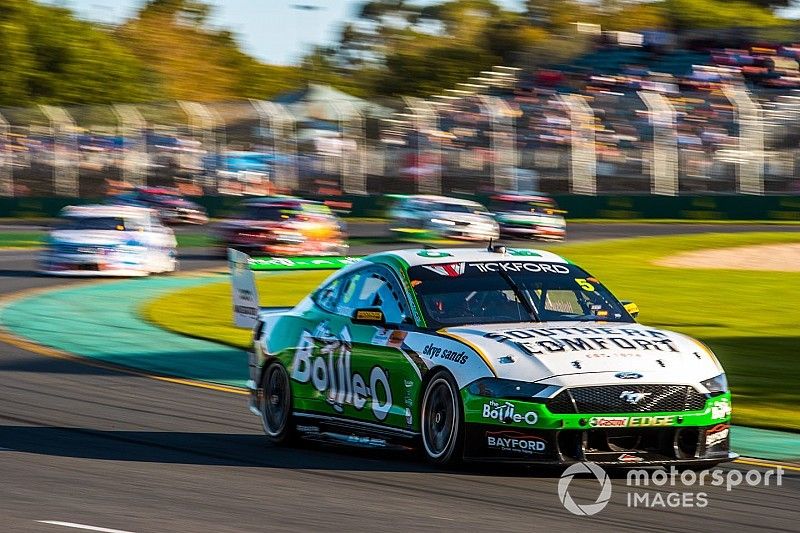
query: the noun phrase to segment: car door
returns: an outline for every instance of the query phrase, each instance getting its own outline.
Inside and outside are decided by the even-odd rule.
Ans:
[[[291,371],[294,393],[299,403],[323,414],[406,428],[414,424],[411,391],[418,390],[419,372],[400,350],[405,332],[411,321],[410,309],[398,281],[390,269],[381,265],[369,265],[338,278],[322,289],[315,299],[316,306],[307,323],[308,328],[301,340]],[[397,323],[389,328],[353,323],[352,318],[355,311],[364,308],[380,308],[389,321]]]
[[[410,306],[400,283],[392,270],[385,265],[371,265],[359,270],[357,282],[344,287],[338,311],[342,316],[351,317],[358,309],[376,309],[381,311],[387,323],[387,327],[354,323],[350,319],[349,332],[351,348],[351,360],[348,367],[352,374],[353,388],[339,392],[345,400],[349,400],[356,418],[404,429],[414,427],[414,398],[420,379],[421,371],[401,349],[406,334],[413,323]],[[359,387],[363,379],[364,387]]]

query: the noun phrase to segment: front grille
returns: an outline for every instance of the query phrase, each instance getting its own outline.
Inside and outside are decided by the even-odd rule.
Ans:
[[[692,387],[684,385],[610,385],[608,386],[594,386],[566,389],[548,401],[547,406],[552,413],[563,414],[632,413],[693,411],[704,409],[706,397]]]
[[[67,255],[94,255],[107,253],[111,248],[96,245],[74,244],[60,243],[53,246],[52,248],[55,253]]]

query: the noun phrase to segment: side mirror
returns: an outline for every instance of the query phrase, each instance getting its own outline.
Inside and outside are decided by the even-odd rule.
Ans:
[[[631,301],[621,301],[625,310],[634,318],[638,317],[639,313],[639,308],[637,304]]]
[[[352,322],[355,324],[377,326],[386,326],[385,316],[381,310],[377,308],[363,308],[355,310],[352,316]]]

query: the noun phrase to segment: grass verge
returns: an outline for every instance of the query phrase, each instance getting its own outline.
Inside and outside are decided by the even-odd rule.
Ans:
[[[643,323],[681,332],[703,340],[715,351],[725,367],[734,393],[735,424],[800,431],[800,365],[797,360],[800,350],[800,273],[680,269],[655,266],[652,261],[682,251],[786,242],[800,242],[800,233],[744,233],[659,237],[646,237],[589,243],[545,246],[582,266],[604,281],[619,298],[635,300],[643,311],[640,317]],[[226,281],[172,293],[149,302],[141,311],[147,319],[165,328],[184,334],[243,347],[248,345],[249,332],[231,327],[230,288]],[[258,277],[262,305],[292,305],[327,276],[326,271],[276,274]]]
[[[44,245],[48,233],[44,231],[5,231],[0,233],[0,249],[7,248],[39,248]],[[179,247],[207,247],[212,245],[216,242],[213,237],[207,234],[199,233],[182,233],[176,235],[177,242]]]

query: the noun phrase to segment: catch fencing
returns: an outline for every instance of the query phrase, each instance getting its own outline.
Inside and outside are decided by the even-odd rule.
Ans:
[[[793,193],[800,190],[797,168],[800,138],[800,93],[756,94],[734,83],[719,90],[693,93],[662,91],[598,91],[582,94],[565,94],[543,89],[516,90],[509,79],[496,72],[430,99],[406,98],[368,102],[349,97],[279,103],[253,100],[217,103],[165,102],[132,105],[16,108],[0,108],[0,196],[100,197],[142,185],[175,187],[190,195],[236,195],[287,192],[327,196],[396,193],[472,194],[498,190],[581,194],[652,194],[659,195],[735,193],[756,195]]]

